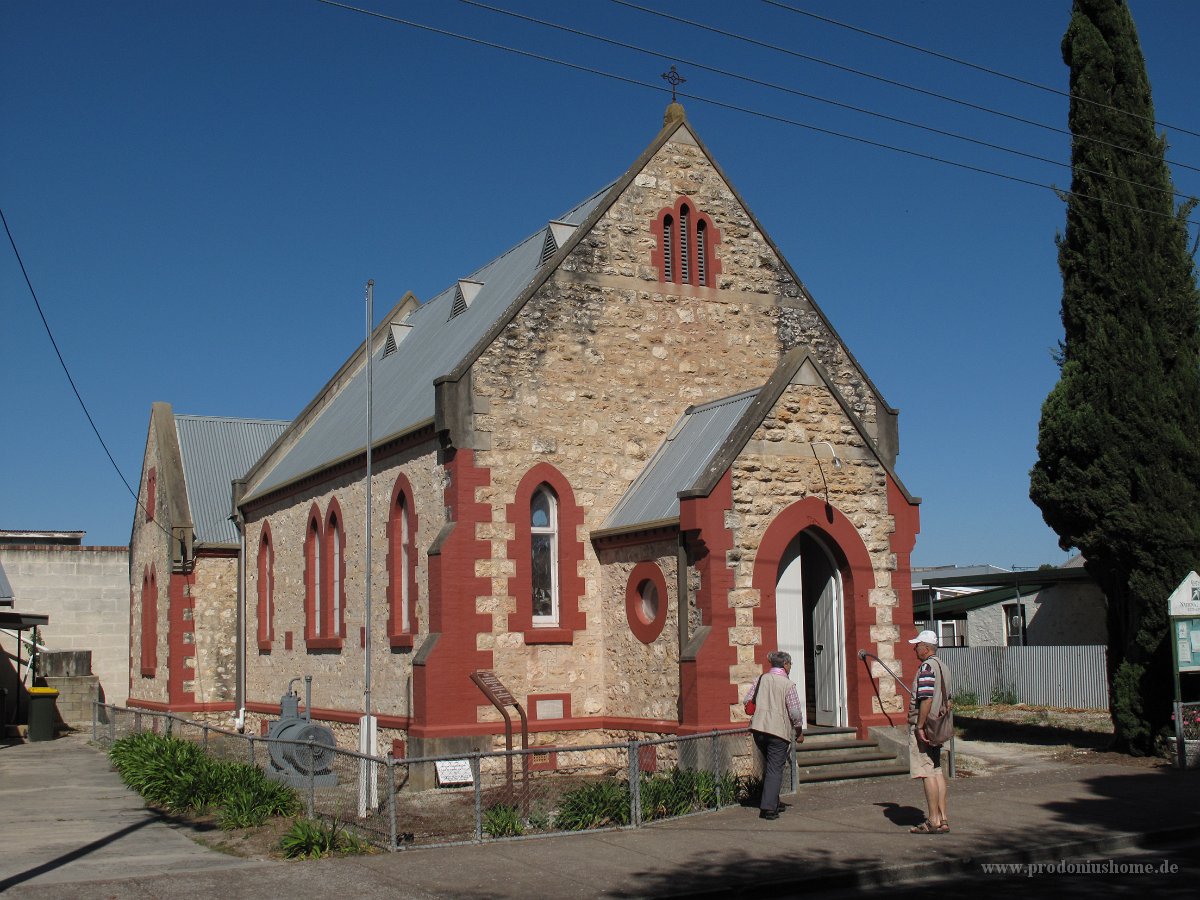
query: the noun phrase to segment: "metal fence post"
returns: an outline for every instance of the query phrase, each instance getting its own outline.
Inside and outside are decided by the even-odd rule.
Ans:
[[[475,753],[470,757],[474,786],[474,807],[475,827],[474,840],[481,843],[483,838],[482,821],[482,798],[481,773],[481,753]]]
[[[309,783],[309,787],[307,803],[307,815],[309,819],[314,819],[315,799],[315,765],[311,764],[314,758],[314,741],[308,741],[309,759],[308,769]]]
[[[208,739],[209,729],[206,723],[202,727],[202,745],[207,751],[208,743]]]
[[[115,732],[116,720],[116,714],[109,716],[108,724],[109,740],[110,743],[115,742],[116,738]]]
[[[714,732],[710,740],[710,769],[712,774],[716,797],[716,808],[721,809],[723,804],[721,777],[721,768],[719,752],[719,742],[720,738],[718,732]]]
[[[99,701],[93,700],[92,707],[92,739],[94,743],[98,742],[98,729],[99,707]],[[6,727],[4,722],[0,722],[0,728]]]
[[[253,734],[249,734],[248,737],[248,764],[254,767],[256,763],[255,754],[255,738]]]
[[[635,739],[628,741],[627,749],[629,754],[628,774],[630,797],[630,825],[636,828],[641,825],[639,762],[639,742]]]
[[[390,826],[390,837],[389,850],[393,852],[397,851],[397,829],[395,799],[395,760],[390,755],[387,759],[387,807]]]

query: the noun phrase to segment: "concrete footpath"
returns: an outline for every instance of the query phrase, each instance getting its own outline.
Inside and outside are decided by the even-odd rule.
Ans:
[[[286,891],[290,896],[431,897],[546,897],[783,896],[824,891],[839,892],[938,877],[987,877],[982,864],[1092,858],[1143,848],[1152,860],[1154,849],[1195,842],[1200,835],[1200,772],[1092,763],[955,779],[950,785],[950,835],[909,835],[908,828],[923,819],[920,786],[905,779],[805,786],[777,821],[758,820],[756,810],[737,808],[626,830],[302,862],[241,860],[198,846],[183,831],[142,808],[139,798],[123,786],[102,753],[77,734],[51,742],[0,746],[0,892],[11,898],[256,898]],[[1196,883],[1195,861],[1180,857],[1178,874],[1147,877],[1145,889]]]

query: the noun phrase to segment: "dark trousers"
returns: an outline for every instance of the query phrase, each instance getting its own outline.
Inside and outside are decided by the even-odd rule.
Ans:
[[[786,762],[789,748],[791,742],[777,736],[756,731],[752,732],[755,743],[764,759],[764,776],[760,809],[767,811],[772,811],[778,808],[783,769]]]

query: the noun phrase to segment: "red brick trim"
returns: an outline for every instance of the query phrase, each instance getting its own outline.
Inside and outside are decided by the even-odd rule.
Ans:
[[[155,567],[153,563],[144,571],[141,595],[141,624],[140,645],[141,649],[140,672],[143,678],[152,678],[156,677],[157,657],[158,593]]]
[[[414,644],[414,635],[418,632],[417,607],[418,584],[417,579],[418,518],[413,490],[406,476],[400,472],[393,488],[386,527],[388,583],[387,587],[388,617],[388,636],[391,648],[411,648]],[[404,593],[400,589],[402,585],[407,587],[408,628],[403,627],[403,609]],[[407,519],[407,540],[402,526]]]
[[[657,563],[645,561],[636,565],[630,573],[626,591],[626,611],[630,629],[636,638],[643,643],[650,644],[657,639],[665,624],[669,602],[665,577]],[[659,600],[657,613],[652,620],[646,618],[643,609],[641,590],[643,585],[648,582],[654,585]]]
[[[270,652],[274,638],[275,607],[274,598],[274,549],[269,522],[264,522],[260,534],[257,568],[257,589],[258,599],[257,616],[258,622],[257,637],[259,651]]]
[[[324,544],[322,518],[319,507],[313,502],[306,520],[304,544],[304,558],[305,622],[304,637],[306,641],[318,637],[320,633],[320,624],[317,620],[317,599],[320,595],[321,588],[318,575],[325,565],[318,565],[318,561],[322,562]]]
[[[145,520],[148,522],[155,520],[156,489],[157,481],[157,471],[156,467],[151,467],[147,475],[145,516]]]
[[[911,556],[920,528],[920,507],[908,499],[890,474],[887,480],[888,513],[893,517],[894,528],[889,541],[891,551],[896,559],[896,566],[892,573],[892,587],[898,597],[898,604],[893,613],[893,621],[901,630],[901,638],[905,639],[904,629],[913,625],[915,614],[912,593]]]
[[[473,450],[451,448],[444,450],[442,464],[449,481],[443,494],[449,520],[430,548],[428,557],[429,631],[437,642],[413,667],[413,737],[424,737],[437,730],[465,728],[475,734],[479,691],[469,676],[473,671],[492,668],[492,652],[478,650],[478,635],[492,633],[493,616],[478,612],[477,599],[493,594],[491,578],[475,575],[476,562],[491,558],[491,542],[478,537],[478,526],[492,523],[491,506],[476,499],[479,489],[490,485],[490,469],[475,467]]]
[[[680,529],[687,534],[690,552],[698,554],[694,563],[701,577],[696,599],[702,624],[711,626],[711,633],[693,660],[686,660],[680,663],[680,678],[682,725],[695,732],[730,726],[732,708],[738,703],[737,686],[731,679],[730,671],[737,661],[736,649],[729,641],[729,631],[735,624],[734,612],[727,597],[733,586],[733,575],[727,557],[733,546],[732,533],[725,523],[726,513],[732,509],[731,473],[727,469],[708,497],[680,499]]]
[[[508,593],[516,599],[516,611],[509,616],[508,626],[510,631],[523,633],[526,644],[573,643],[575,633],[586,628],[586,614],[579,609],[579,603],[584,591],[584,581],[579,571],[584,555],[584,546],[578,536],[584,521],[584,511],[577,505],[568,480],[552,464],[541,462],[532,467],[521,480],[516,490],[514,502],[506,507],[506,520],[515,527],[515,538],[507,543],[507,556],[514,563],[515,573],[508,581]],[[544,484],[550,487],[557,499],[559,616],[557,627],[534,627],[532,619],[532,551],[530,506],[534,493]]]
[[[197,702],[193,691],[185,690],[185,683],[196,678],[194,666],[196,650],[194,639],[194,599],[192,592],[194,581],[194,573],[172,573],[169,584],[168,635],[168,683],[167,688],[168,700],[173,706]]]
[[[679,196],[673,205],[660,210],[652,227],[656,246],[651,252],[651,265],[657,269],[660,282],[686,284],[704,287],[714,287],[717,276],[722,270],[721,263],[716,257],[715,248],[721,239],[721,233],[708,215],[697,208],[693,198]],[[681,263],[680,222],[682,209],[685,205],[689,207],[688,240],[690,256],[688,278],[686,282],[682,280]],[[667,279],[664,266],[663,237],[664,222],[669,215],[672,220],[670,231],[672,266],[671,277]],[[704,222],[703,252],[705,257],[705,279],[701,284],[698,275],[698,262],[701,245],[698,228],[700,221]]]
[[[797,535],[808,529],[819,532],[833,554],[842,579],[848,714],[850,725],[864,735],[869,725],[886,724],[886,717],[871,711],[873,691],[869,680],[862,677],[862,667],[849,664],[856,659],[858,647],[874,647],[871,638],[871,627],[875,621],[874,610],[870,603],[869,593],[874,584],[874,570],[864,542],[856,527],[844,514],[821,499],[810,496],[796,502],[781,511],[766,529],[755,557],[751,584],[759,591],[760,601],[754,612],[754,623],[763,637],[755,652],[755,659],[764,666],[772,637],[776,632],[776,585],[780,562],[788,546]]]

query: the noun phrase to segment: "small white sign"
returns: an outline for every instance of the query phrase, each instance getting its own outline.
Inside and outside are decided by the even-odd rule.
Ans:
[[[1193,617],[1200,616],[1200,576],[1194,571],[1189,573],[1168,599],[1169,616],[1176,617]]]
[[[443,760],[434,762],[438,787],[470,785],[474,783],[469,760]]]

